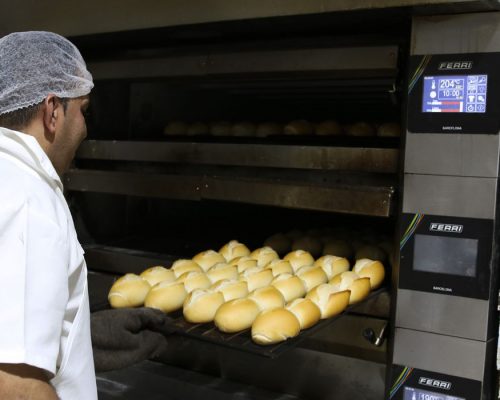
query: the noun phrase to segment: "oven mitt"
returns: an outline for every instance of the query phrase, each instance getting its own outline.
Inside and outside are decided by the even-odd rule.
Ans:
[[[166,336],[174,332],[175,328],[170,317],[161,311],[150,308],[132,308],[128,309],[113,309],[96,312],[91,314],[91,333],[95,370],[99,372],[123,368],[155,356],[165,351],[167,346],[167,340]]]

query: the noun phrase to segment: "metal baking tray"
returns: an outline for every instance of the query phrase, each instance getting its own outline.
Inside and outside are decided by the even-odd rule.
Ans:
[[[388,290],[384,287],[371,292],[362,302],[349,306],[340,314],[334,317],[320,321],[312,327],[301,331],[298,336],[273,345],[259,345],[254,343],[251,338],[250,329],[231,334],[220,332],[213,323],[197,324],[192,324],[186,321],[180,312],[171,314],[173,322],[177,329],[176,333],[180,335],[243,351],[269,358],[275,358],[287,351],[293,348],[303,340],[321,330],[346,315],[355,312],[357,308],[370,299],[375,298]]]

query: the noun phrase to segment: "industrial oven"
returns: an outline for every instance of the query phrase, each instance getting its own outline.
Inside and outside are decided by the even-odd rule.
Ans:
[[[224,337],[202,327],[186,332],[161,359],[97,377],[102,398],[172,398],[478,400],[496,399],[497,309],[497,197],[500,114],[500,15],[494,2],[460,2],[428,7],[399,7],[195,25],[166,29],[159,28],[72,37],[82,50],[96,81],[89,120],[89,138],[82,145],[64,183],[88,263],[91,310],[107,308],[106,295],[114,279],[127,272],[139,272],[152,265],[166,265],[237,238],[254,249],[275,233],[297,229],[310,232],[347,232],[352,240],[390,242],[393,246],[385,262],[388,273],[384,287],[361,304],[300,338],[271,349],[249,345],[247,337]],[[344,124],[398,122],[404,128],[401,137],[295,136],[240,137],[163,135],[163,130],[168,121],[269,121],[281,123],[298,119],[317,121],[335,119]]]

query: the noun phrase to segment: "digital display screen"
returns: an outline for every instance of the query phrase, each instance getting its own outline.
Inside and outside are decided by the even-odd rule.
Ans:
[[[453,396],[450,395],[423,390],[410,387],[405,387],[404,396],[403,400],[466,400],[465,398]]]
[[[423,76],[423,100],[422,111],[426,113],[433,112],[478,113],[485,113],[487,102],[487,75],[452,75],[448,76]]]
[[[416,234],[414,238],[413,270],[419,271],[470,277],[476,277],[476,266],[478,251],[478,239],[435,236]]]

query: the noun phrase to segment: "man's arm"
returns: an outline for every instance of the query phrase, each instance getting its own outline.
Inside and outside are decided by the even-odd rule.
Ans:
[[[43,370],[26,364],[0,364],[0,399],[11,400],[58,400],[57,394],[49,382],[49,380]]]

